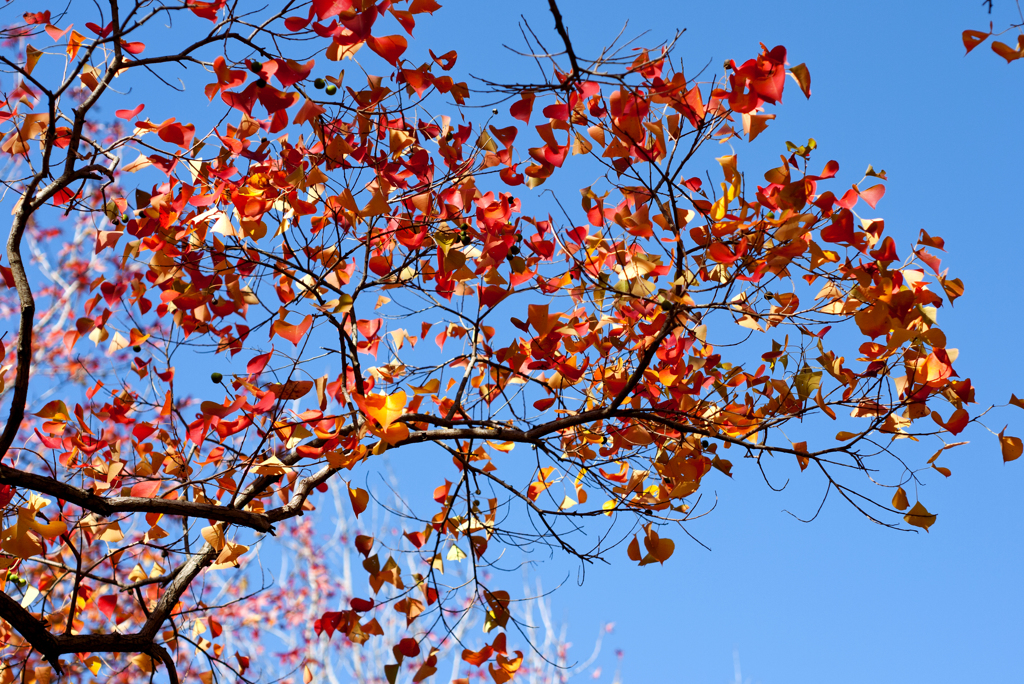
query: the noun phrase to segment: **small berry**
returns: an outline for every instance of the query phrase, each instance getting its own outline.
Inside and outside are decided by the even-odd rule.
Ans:
[[[492,114],[497,115],[498,113],[498,109],[496,108],[492,108]]]
[[[223,379],[223,375],[218,372],[213,372],[210,377],[212,382],[216,384],[221,383]]]
[[[706,449],[707,448],[711,445],[710,444],[707,440],[702,440],[701,445],[702,447]]]
[[[521,251],[519,247],[517,246],[513,246],[509,249],[509,253],[515,256],[519,255]]]
[[[139,345],[134,345],[132,348],[135,353],[139,353],[142,351],[142,347]]]
[[[330,84],[326,86],[325,91],[327,95],[333,95],[337,92],[337,88],[334,84]]]
[[[256,83],[257,87],[261,88],[265,88],[267,85],[267,81],[261,78],[260,79],[256,81]]]
[[[250,62],[249,69],[254,73],[259,73],[262,69],[262,64],[256,61]]]
[[[661,309],[664,311],[670,311],[672,307],[672,306],[671,302],[666,301],[662,301],[660,304]]]
[[[326,81],[322,78],[317,78],[314,82],[314,87],[317,89],[324,89],[326,85]]]

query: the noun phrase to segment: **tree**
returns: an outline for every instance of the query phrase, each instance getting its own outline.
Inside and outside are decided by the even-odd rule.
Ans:
[[[835,187],[838,162],[818,163],[815,142],[788,144],[780,164],[751,185],[735,154],[718,157],[722,182],[701,179],[705,142],[755,139],[774,119],[788,80],[810,98],[811,74],[779,45],[724,64],[724,76],[685,74],[669,43],[640,50],[613,44],[595,60],[578,55],[556,2],[548,3],[560,46],[552,50],[524,31],[544,78],[538,82],[460,81],[457,45],[420,47],[409,40],[417,24],[445,11],[435,2],[284,1],[256,10],[219,0],[172,6],[137,0],[91,7],[89,19],[32,11],[6,30],[5,186],[17,199],[3,274],[15,335],[4,342],[4,398],[10,414],[0,437],[4,568],[25,593],[1,597],[6,682],[60,672],[86,680],[105,669],[136,680],[164,667],[170,680],[252,676],[250,645],[239,638],[238,616],[267,610],[256,585],[218,592],[231,568],[246,567],[270,532],[303,530],[305,512],[339,495],[359,518],[385,506],[360,485],[392,458],[404,459],[395,498],[401,534],[358,534],[348,540],[368,581],[338,610],[324,610],[304,626],[304,655],[332,637],[391,656],[383,676],[426,680],[448,648],[499,684],[523,672],[527,656],[508,641],[531,627],[505,571],[520,563],[511,551],[547,548],[581,562],[666,563],[688,521],[708,511],[700,496],[704,477],[730,477],[735,453],[770,482],[776,456],[816,473],[824,487],[880,525],[928,529],[937,519],[915,495],[919,470],[950,472],[936,461],[967,426],[980,420],[971,379],[959,377],[935,310],[962,295],[964,284],[941,269],[942,238],[926,233],[902,251],[883,223],[854,213],[881,201],[887,174],[871,169],[850,189]],[[130,93],[159,83],[176,94],[140,102]],[[1017,459],[1024,445],[999,432],[1004,461]],[[279,551],[309,565],[315,562],[285,540]],[[584,184],[580,206],[570,204],[565,184]],[[481,625],[486,639],[464,637],[471,624]],[[197,123],[209,101],[217,119]]]

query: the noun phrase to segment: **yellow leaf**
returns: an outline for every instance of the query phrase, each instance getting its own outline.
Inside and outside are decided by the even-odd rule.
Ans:
[[[918,501],[903,519],[909,524],[922,528],[928,531],[928,528],[935,523],[938,515],[929,513],[925,507]]]
[[[91,672],[93,675],[97,675],[103,666],[103,661],[97,656],[92,656],[82,661]]]
[[[448,551],[446,559],[450,561],[461,561],[466,558],[466,555],[458,546],[454,545]]]
[[[223,569],[230,567],[236,567],[240,564],[237,559],[249,550],[248,546],[228,541],[225,545],[217,559],[210,567],[211,570]]]
[[[201,534],[206,541],[216,550],[219,551],[223,549],[225,542],[222,526],[219,522],[217,525],[205,527],[201,530]]]
[[[253,468],[253,473],[259,475],[265,475],[272,476],[281,475],[288,472],[289,468],[276,456],[271,456]]]
[[[439,379],[433,378],[424,385],[422,386],[411,386],[415,394],[434,394],[438,391],[440,383]]]
[[[836,436],[837,441],[846,441],[854,438],[858,436],[858,433],[847,432],[845,431],[840,431]]]
[[[30,75],[39,59],[44,52],[41,51],[28,44],[26,52],[26,59],[25,72]]]
[[[791,68],[789,73],[792,75],[799,85],[806,98],[809,98],[811,94],[811,79],[809,71],[804,63],[802,63]]]

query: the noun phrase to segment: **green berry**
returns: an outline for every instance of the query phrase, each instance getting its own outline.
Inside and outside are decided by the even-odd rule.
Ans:
[[[223,375],[218,372],[213,372],[210,377],[212,382],[216,384],[221,383],[223,379]]]
[[[135,345],[131,348],[135,353],[139,353],[142,351],[142,347],[139,345]]]
[[[254,73],[259,73],[262,69],[262,63],[254,61],[249,64],[249,69]]]
[[[666,301],[662,301],[660,304],[661,309],[665,311],[670,311],[672,307],[672,306],[671,302]]]
[[[327,95],[332,95],[336,94],[337,90],[337,88],[334,84],[330,84],[326,86],[325,91]]]
[[[324,89],[326,85],[326,81],[322,78],[317,78],[314,82],[314,87],[317,89]]]

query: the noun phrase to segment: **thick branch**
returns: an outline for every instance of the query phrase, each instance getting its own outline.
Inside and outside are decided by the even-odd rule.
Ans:
[[[123,513],[157,513],[194,518],[205,518],[243,526],[262,532],[273,532],[273,525],[264,515],[211,504],[181,500],[138,497],[120,497],[104,498],[88,491],[64,483],[49,477],[23,471],[0,464],[0,483],[31,490],[59,498],[82,508],[107,517]]]

